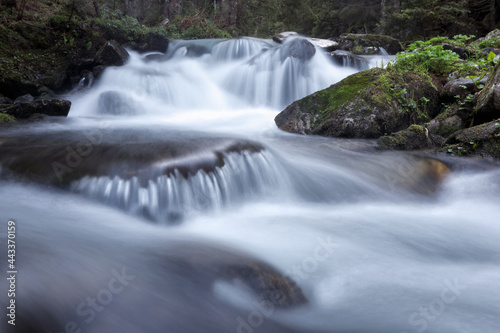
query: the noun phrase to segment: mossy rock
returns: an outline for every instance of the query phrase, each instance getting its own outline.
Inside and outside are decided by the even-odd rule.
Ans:
[[[466,112],[460,108],[458,104],[453,104],[447,108],[447,109],[432,120],[430,122],[427,128],[430,134],[439,136],[447,138],[454,133],[465,128],[466,122],[470,114]]]
[[[428,129],[421,125],[412,124],[406,129],[395,133],[389,136],[380,137],[377,142],[380,148],[386,150],[411,150],[428,148],[439,147],[442,145],[445,139],[439,136],[434,135],[430,135]]]
[[[491,122],[468,128],[455,133],[447,139],[446,146],[441,150],[453,155],[465,156],[466,155],[472,155],[489,156],[500,159],[500,118]]]
[[[343,35],[335,40],[340,44],[341,48],[352,52],[356,49],[360,51],[359,47],[363,48],[368,47],[384,48],[389,54],[395,54],[404,50],[400,42],[396,39],[392,37],[384,35],[372,34],[356,34],[348,33]]]
[[[340,82],[293,103],[278,115],[275,119],[277,126],[285,131],[302,134],[311,134],[334,137],[377,138],[386,134],[390,134],[405,129],[412,124],[421,124],[434,116],[438,110],[438,92],[427,77],[415,72],[408,72],[403,74],[393,71],[378,68],[361,72],[350,76]]]
[[[0,112],[0,125],[9,124],[15,123],[16,121],[14,117],[8,114]]]

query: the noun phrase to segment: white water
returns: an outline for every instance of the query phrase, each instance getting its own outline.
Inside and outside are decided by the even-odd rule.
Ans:
[[[238,320],[217,303],[234,305],[248,322],[255,311],[254,298],[237,285],[222,281],[213,288],[213,298],[203,298],[197,289],[172,305],[173,314],[156,309],[161,299],[168,303],[170,294],[163,293],[157,280],[178,273],[161,271],[142,250],[150,247],[159,252],[173,240],[214,244],[249,253],[275,266],[296,281],[310,301],[307,305],[266,315],[264,321],[281,323],[297,332],[474,333],[499,332],[500,322],[500,291],[496,284],[500,279],[500,169],[485,163],[448,160],[457,167],[434,196],[415,193],[411,173],[412,159],[406,153],[383,154],[374,150],[372,141],[342,140],[298,136],[280,132],[272,119],[288,103],[342,79],[355,70],[333,66],[319,49],[309,62],[290,57],[281,60],[279,46],[270,41],[243,39],[232,41],[175,42],[163,61],[147,61],[145,55],[134,54],[124,67],[107,69],[102,78],[90,89],[70,97],[74,102],[67,122],[21,129],[40,133],[85,127],[128,130],[201,131],[253,140],[264,145],[265,151],[225,154],[226,163],[211,174],[203,171],[184,179],[180,174],[156,177],[141,185],[136,178],[123,179],[111,176],[89,176],[73,182],[69,193],[48,187],[9,180],[1,181],[0,204],[1,220],[14,219],[18,225],[18,242],[24,251],[19,260],[41,259],[19,274],[22,301],[30,306],[41,305],[60,323],[69,321],[82,297],[92,296],[108,282],[111,268],[134,264],[141,273],[131,288],[138,293],[131,301],[124,290],[122,304],[117,300],[101,314],[100,320],[85,326],[85,332],[120,331],[164,332],[170,322],[178,323],[167,332],[243,332]],[[195,310],[205,305],[216,313],[216,323],[201,330],[188,326],[203,315]],[[187,57],[190,45],[203,46],[206,53],[198,57]],[[99,97],[108,90],[122,94],[115,101],[103,102]],[[256,325],[254,332],[278,332]],[[27,314],[45,317],[32,308]],[[179,222],[173,227],[160,221]],[[182,279],[196,278],[179,273]],[[4,241],[5,227],[0,232]]]

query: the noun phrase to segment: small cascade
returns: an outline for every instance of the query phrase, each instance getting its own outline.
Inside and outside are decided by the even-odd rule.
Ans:
[[[169,175],[160,176],[145,183],[136,177],[126,179],[119,177],[85,177],[72,183],[71,187],[72,191],[83,194],[98,201],[123,209],[135,215],[139,215],[154,221],[168,223],[178,223],[187,215],[210,210],[218,210],[254,198],[267,195],[279,189],[284,189],[289,182],[278,161],[269,152],[264,151],[256,153],[247,152],[237,153],[229,153],[224,156],[224,165],[216,168],[212,173],[200,169],[196,174],[186,177],[177,170]]]
[[[390,54],[382,47],[379,47],[379,51],[380,55],[387,56]]]
[[[274,45],[270,42],[263,40],[252,38],[238,38],[236,39],[231,39],[223,41],[215,45],[212,50],[212,54],[215,61],[239,60],[240,59],[250,58],[268,50],[275,47],[275,42]]]
[[[102,76],[99,83],[83,95],[74,96],[70,116],[123,115],[115,110],[125,110],[124,116],[136,114],[144,114],[167,116],[191,110],[237,110],[259,107],[281,110],[292,102],[316,91],[325,88],[349,75],[354,73],[356,69],[343,67],[332,63],[327,55],[311,43],[306,37],[288,38],[282,45],[272,41],[252,38],[243,38],[224,40],[173,41],[165,55],[153,54],[140,55],[132,51],[130,60],[126,65],[107,69]],[[102,99],[109,99],[109,95],[102,97],[102,93],[113,92],[113,105],[126,105],[126,107],[111,108],[103,107]],[[122,103],[114,98],[119,95],[127,97]],[[142,110],[130,110],[138,107]],[[80,83],[86,84],[88,79]]]
[[[353,54],[347,51],[337,50],[330,53],[332,59],[335,63],[344,67],[351,68],[358,70],[365,70],[370,68],[369,62],[364,58]]]

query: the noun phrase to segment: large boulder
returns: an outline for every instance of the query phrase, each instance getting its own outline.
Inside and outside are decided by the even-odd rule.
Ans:
[[[442,149],[450,154],[459,155],[471,155],[492,156],[496,158],[500,158],[500,118],[490,122],[458,131],[448,138],[446,142],[446,146]]]
[[[340,82],[291,104],[274,119],[280,129],[290,132],[302,134],[311,134],[335,137],[375,138],[405,129],[412,124],[420,124],[436,115],[438,103],[438,94],[436,89],[428,79],[417,73],[407,73],[402,76],[392,71],[377,68],[358,73],[348,77]]]
[[[128,53],[117,41],[111,40],[106,43],[97,53],[94,58],[94,62],[99,65],[110,66],[119,66],[123,65],[128,61],[129,57]]]
[[[286,58],[291,57],[304,61],[310,60],[315,54],[316,50],[313,44],[306,39],[302,38],[295,38],[286,42],[283,46],[279,48],[280,56],[281,61],[284,61]]]
[[[333,39],[339,44],[339,49],[340,49],[361,54],[368,52],[372,52],[370,48],[375,48],[379,49],[382,48],[390,54],[395,54],[403,50],[401,43],[396,39],[389,36],[373,34],[353,34],[349,33]]]
[[[67,116],[69,112],[71,106],[71,102],[66,100],[55,99],[43,99],[37,100],[27,103],[21,103],[15,104],[6,108],[2,111],[16,118],[21,119],[26,119],[30,117],[35,114],[41,114],[51,116]]]

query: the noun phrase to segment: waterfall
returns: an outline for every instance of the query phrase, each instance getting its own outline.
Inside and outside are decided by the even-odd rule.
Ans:
[[[280,110],[292,102],[316,91],[325,88],[357,70],[337,65],[330,60],[330,56],[304,38],[288,38],[283,45],[272,41],[247,38],[225,40],[173,41],[165,55],[156,54],[153,61],[150,54],[140,55],[131,51],[131,58],[125,66],[107,69],[93,91],[83,96],[74,96],[70,116],[95,116],[99,114],[121,114],[115,109],[111,111],[104,104],[120,104],[126,115],[131,115],[130,109],[135,110],[134,114],[146,114],[166,117],[184,110],[214,109],[231,110],[260,106]],[[114,102],[109,102],[110,94],[115,95]]]
[[[359,70],[385,64],[392,56],[361,57],[339,51],[329,54],[310,43],[307,37],[288,37],[282,45],[270,40],[247,38],[171,42],[167,53],[130,53],[130,59],[124,66],[107,68],[99,79],[86,78],[68,97],[73,103],[68,117],[5,127],[0,132],[0,206],[2,221],[0,243],[8,239],[7,220],[16,221],[16,267],[19,271],[15,302],[21,333],[69,332],[178,333],[254,332],[267,333],[372,332],[399,333],[403,332],[454,333],[497,332],[500,325],[500,293],[495,283],[500,280],[500,236],[499,211],[500,175],[497,162],[429,154],[378,150],[373,140],[343,139],[296,135],[279,131],[272,120],[288,103],[330,85]],[[302,302],[279,308],[263,296],[283,297],[286,303],[295,290]],[[0,308],[7,309],[8,297],[0,297]],[[7,331],[6,320],[2,320],[0,331]],[[3,278],[2,291],[10,288]],[[8,260],[2,260],[5,274]]]
[[[248,152],[225,154],[224,159],[224,165],[216,168],[213,172],[207,172],[201,169],[193,175],[183,175],[176,169],[172,174],[158,177],[149,180],[144,184],[136,177],[127,180],[117,176],[113,177],[85,177],[72,183],[71,188],[74,192],[81,193],[89,197],[123,209],[133,214],[145,216],[150,220],[167,223],[175,223],[181,221],[186,215],[213,210],[220,210],[229,206],[249,200],[284,191],[289,183],[286,174],[282,169],[279,162],[268,152],[263,151],[254,153]]]

